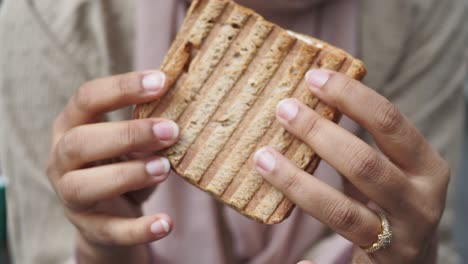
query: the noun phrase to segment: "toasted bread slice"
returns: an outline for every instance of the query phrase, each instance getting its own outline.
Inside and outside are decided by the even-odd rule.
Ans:
[[[266,181],[253,169],[252,158],[255,150],[266,145],[272,146],[302,168],[312,173],[319,163],[319,158],[311,148],[289,134],[275,119],[275,108],[280,100],[291,97],[299,99],[327,119],[337,121],[340,115],[335,109],[324,104],[307,89],[304,79],[307,70],[315,68],[324,68],[342,72],[355,79],[362,79],[366,72],[363,63],[341,50],[321,41],[285,30],[263,18],[250,9],[241,6],[229,0],[194,0],[183,25],[164,61],[161,68],[167,75],[168,93],[160,100],[137,106],[135,110],[135,118],[161,117],[177,121],[181,129],[179,142],[165,151],[175,171],[189,182],[245,215],[259,222],[269,224],[279,223],[289,215],[295,205]]]

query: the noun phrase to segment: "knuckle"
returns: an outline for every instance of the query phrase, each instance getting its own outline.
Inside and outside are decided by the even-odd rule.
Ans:
[[[434,229],[438,226],[443,213],[441,209],[437,206],[433,206],[425,209],[422,214],[424,219],[424,221],[429,229],[433,230]]]
[[[98,234],[95,232],[82,227],[81,226],[80,224],[74,224],[74,225],[77,229],[78,233],[87,241],[91,241],[95,242],[104,243],[98,238]]]
[[[135,186],[140,182],[143,180],[141,176],[137,174],[133,175],[131,171],[125,166],[119,166],[115,169],[114,176],[114,183],[117,187],[119,189],[126,189],[121,191],[125,191],[139,187],[140,186]]]
[[[400,248],[399,247],[398,251],[402,259],[405,263],[416,263],[413,261],[417,260],[421,252],[420,248],[418,246],[414,245],[411,245],[415,243],[410,243]]]
[[[82,156],[82,150],[81,145],[82,147],[83,140],[77,128],[74,128],[67,133],[63,135],[59,142],[58,149],[59,155],[67,160],[71,161],[76,160],[80,160]]]
[[[96,227],[96,234],[92,236],[95,236],[96,238],[95,239],[100,241],[100,242],[110,246],[115,246],[119,245],[119,242],[116,237],[112,232],[110,227],[106,225],[102,224]]]
[[[430,233],[436,229],[439,224],[441,218],[443,213],[444,207],[444,201],[439,201],[433,198],[422,198],[424,197],[428,197],[418,193],[421,198],[419,199],[414,199],[414,201],[410,203],[412,209],[412,213],[415,219],[419,219],[419,227],[425,231],[424,233]]]
[[[58,193],[65,207],[72,209],[76,209],[81,202],[80,200],[82,190],[80,185],[74,180],[72,180],[72,177],[68,177],[68,175],[66,175],[60,180],[59,184]]]
[[[324,120],[322,117],[313,117],[308,123],[304,125],[303,132],[302,134],[306,140],[310,142],[314,138],[315,138],[317,134],[322,128],[322,127]]]
[[[376,112],[375,124],[377,129],[382,132],[388,134],[397,134],[400,129],[403,122],[403,116],[396,106],[387,100],[385,103],[381,104]]]
[[[86,82],[79,88],[73,97],[73,102],[76,108],[81,111],[84,112],[88,111],[92,102],[92,96],[91,92],[94,86],[92,82]]]
[[[288,177],[282,177],[283,180],[282,181],[280,185],[282,190],[286,192],[287,193],[295,193],[299,190],[301,185],[300,180],[302,175],[300,170],[297,170]]]
[[[357,86],[358,88],[360,84],[361,86],[360,82],[359,82],[354,79],[347,77],[342,77],[342,81],[343,83],[342,88],[343,86],[343,92],[348,92],[353,93],[353,90],[356,90]]]
[[[68,219],[72,224],[73,224],[77,231],[85,240],[90,241],[98,242],[99,240],[96,233],[94,230],[90,230],[88,225],[86,222],[86,218],[83,219],[83,215],[80,213],[70,212],[66,215]]]
[[[440,220],[442,216],[442,212],[439,210],[432,210],[427,213],[426,214],[426,221],[430,229],[435,229],[439,224]]]
[[[365,147],[359,147],[353,157],[349,162],[350,173],[354,176],[358,177],[367,182],[372,183],[379,183],[380,178],[383,174],[380,167],[380,159],[377,153],[373,150],[369,148]]]
[[[124,146],[133,146],[137,145],[140,140],[142,136],[142,131],[144,131],[142,123],[137,121],[130,121],[132,122],[127,122],[124,126],[120,131],[119,136],[119,143],[123,145]]]
[[[356,80],[348,78],[343,78],[341,81],[342,85],[340,85],[341,89],[338,90],[337,99],[337,105],[340,105],[340,101],[344,101],[347,98],[351,98],[355,96],[353,96],[354,92],[360,84]]]
[[[129,226],[126,236],[127,238],[130,243],[137,243],[142,240],[141,235],[140,229],[138,225],[131,225],[133,226]]]
[[[132,94],[137,91],[136,87],[137,89],[139,87],[138,82],[134,76],[133,74],[125,74],[121,75],[118,75],[113,77],[113,89],[117,91],[118,95],[119,98],[123,98],[128,96]]]
[[[361,217],[358,210],[353,205],[346,201],[340,201],[330,201],[325,205],[323,210],[325,217],[330,225],[340,230],[347,232],[355,232],[360,229],[361,223]]]

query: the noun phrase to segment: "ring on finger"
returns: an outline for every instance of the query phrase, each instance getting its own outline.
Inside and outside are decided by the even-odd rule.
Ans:
[[[382,231],[378,236],[378,237],[377,241],[370,246],[366,248],[363,248],[365,252],[369,254],[385,248],[389,247],[392,241],[392,234],[391,227],[389,221],[387,217],[384,213],[379,213],[380,221],[381,221]]]

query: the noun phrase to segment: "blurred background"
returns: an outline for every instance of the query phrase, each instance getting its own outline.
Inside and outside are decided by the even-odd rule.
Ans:
[[[7,253],[6,240],[6,210],[5,195],[6,181],[6,177],[2,174],[1,165],[0,163],[0,263],[7,263],[7,259],[8,257]],[[0,7],[1,9],[2,0],[0,0]]]
[[[0,163],[0,263],[7,263],[7,257],[6,238],[6,208],[5,195],[6,181],[6,177],[2,174],[1,165]],[[1,9],[2,0],[0,0],[0,7]]]
[[[457,249],[461,257],[460,263],[468,263],[468,192],[466,189],[468,185],[468,120],[465,121],[465,128],[464,157],[463,167],[461,174],[454,178],[454,182],[452,184],[456,185],[457,192],[456,197],[456,202],[455,225],[453,230]],[[8,264],[10,263],[8,259],[6,224],[6,215],[5,192],[8,187],[7,178],[2,173],[0,163],[0,264]],[[468,78],[465,84],[465,100],[468,104]],[[465,107],[466,116],[468,116],[468,108]],[[2,0],[0,0],[0,7],[1,9]]]
[[[6,238],[6,208],[5,195],[6,181],[6,177],[2,174],[1,165],[0,163],[0,263],[7,263],[7,257]],[[2,0],[0,0],[0,7],[1,9]]]
[[[464,157],[463,168],[461,174],[457,180],[456,184],[457,188],[456,213],[456,219],[454,232],[458,250],[462,259],[462,263],[468,263],[468,225],[467,227],[468,219],[468,192],[466,189],[468,186],[468,117],[465,121],[465,128]],[[466,116],[468,116],[468,78],[465,84],[465,108]]]

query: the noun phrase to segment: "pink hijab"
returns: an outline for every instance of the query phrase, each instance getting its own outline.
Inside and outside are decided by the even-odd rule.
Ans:
[[[157,190],[144,205],[144,210],[147,215],[162,212],[168,213],[174,220],[174,230],[170,236],[150,245],[155,257],[154,263],[162,264],[169,263],[196,263],[219,264],[229,263],[274,264],[296,263],[311,246],[319,242],[327,230],[322,224],[298,209],[283,223],[273,226],[260,225],[221,205],[208,195],[193,187],[175,175],[171,175]],[[286,28],[323,39],[356,54],[358,43],[357,0],[239,0],[238,2],[255,9],[267,18]],[[136,40],[136,69],[158,68],[181,23],[187,7],[187,0],[137,0]],[[343,257],[344,248],[349,248],[349,243],[343,240],[326,246],[314,260],[321,264],[336,263]],[[339,186],[339,181],[332,171],[321,166],[318,176],[334,186]]]

